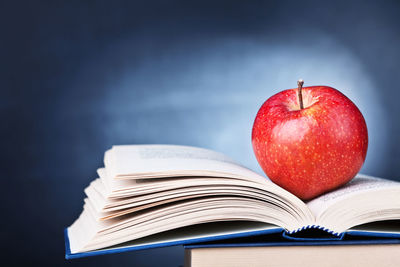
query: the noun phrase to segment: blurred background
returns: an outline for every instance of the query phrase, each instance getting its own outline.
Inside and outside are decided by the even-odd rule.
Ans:
[[[183,264],[183,247],[176,247],[66,261],[64,257],[63,229],[74,221],[82,210],[83,190],[96,176],[96,169],[101,166],[104,151],[115,144],[131,144],[154,143],[191,145],[209,148],[222,152],[252,169],[261,172],[251,149],[251,127],[258,109],[267,98],[281,90],[296,87],[296,79],[303,78],[306,85],[329,85],[342,91],[359,107],[366,119],[369,131],[369,150],[362,173],[399,180],[400,146],[400,79],[400,1],[196,1],[4,1],[0,2],[0,18],[1,144],[1,250],[3,266],[35,265],[46,266],[179,266]]]

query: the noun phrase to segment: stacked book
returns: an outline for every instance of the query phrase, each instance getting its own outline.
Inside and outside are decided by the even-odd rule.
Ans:
[[[187,249],[187,261],[194,266],[211,266],[198,264],[207,258],[218,260],[213,255],[217,254],[221,256],[220,266],[235,266],[223,259],[235,259],[234,255],[243,255],[246,262],[250,261],[249,255],[259,258],[277,257],[281,253],[292,253],[294,247],[297,254],[308,249],[303,245],[314,246],[323,251],[342,253],[343,247],[335,244],[359,244],[368,243],[391,244],[400,243],[400,183],[363,175],[359,175],[345,186],[309,201],[305,202],[273,183],[265,177],[235,162],[225,155],[207,149],[184,146],[166,145],[127,145],[117,146],[105,152],[104,167],[97,170],[98,176],[85,190],[83,211],[77,220],[65,230],[66,246],[66,258],[72,258],[175,245],[185,245]]]

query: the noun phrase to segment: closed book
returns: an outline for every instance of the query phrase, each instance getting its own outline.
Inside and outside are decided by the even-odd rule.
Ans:
[[[230,246],[224,247],[208,247],[185,249],[185,267],[240,267],[244,266],[259,267],[289,266],[293,267],[300,266],[305,266],[310,267],[314,266],[337,267],[341,266],[352,267],[366,266],[395,267],[400,266],[400,244],[377,244],[373,245],[333,245],[285,246],[277,246],[273,247],[267,246],[245,247]]]

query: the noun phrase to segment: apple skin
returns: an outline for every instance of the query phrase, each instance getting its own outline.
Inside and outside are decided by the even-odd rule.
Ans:
[[[303,87],[302,92],[304,109],[299,108],[298,89],[289,89],[278,93],[266,100],[259,110],[255,119],[252,131],[252,144],[257,160],[268,177],[275,183],[302,199],[307,200],[314,198],[326,192],[334,189],[350,181],[358,172],[362,166],[366,156],[368,144],[368,136],[367,127],[363,116],[354,103],[339,91],[333,88],[325,86]]]

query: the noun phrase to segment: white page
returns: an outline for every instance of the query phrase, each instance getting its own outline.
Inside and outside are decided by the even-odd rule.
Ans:
[[[268,178],[262,176],[236,163],[226,156],[220,153],[201,148],[185,146],[167,145],[124,145],[122,146],[115,146],[110,150],[106,152],[104,161],[108,174],[112,177],[131,177],[135,178],[157,177],[178,175],[190,175],[203,176],[207,175],[212,176],[217,174],[215,173],[230,175],[234,177],[246,177],[247,179],[256,180],[264,183],[268,182],[271,183]]]
[[[325,194],[312,200],[307,203],[307,205],[310,209],[316,218],[317,216],[336,203],[345,199],[350,198],[356,194],[365,193],[369,191],[383,190],[386,188],[400,187],[400,183],[393,181],[383,179],[360,174],[358,174],[354,179],[345,185],[338,189]]]
[[[110,226],[121,227],[116,233],[112,233],[110,238],[117,242],[124,242],[130,239],[139,238],[153,233],[187,225],[216,220],[244,219],[257,220],[278,224],[291,230],[314,221],[312,215],[304,203],[296,197],[273,183],[268,179],[234,162],[222,154],[213,151],[200,148],[166,145],[133,145],[131,146],[116,146],[106,152],[104,160],[105,167],[98,170],[100,178],[87,191],[92,205],[81,225],[90,225],[92,230]],[[154,209],[114,218],[106,221],[97,221],[100,217],[98,213],[113,201],[114,197],[140,196],[146,193],[154,193],[161,190],[182,188],[182,184],[192,185],[204,179],[207,186],[224,186],[220,192],[230,192],[229,188],[233,185],[242,185],[251,191],[245,200],[245,190],[239,199],[232,198],[222,203],[210,199],[197,211],[191,204],[183,209],[180,219],[175,218],[180,212],[168,204],[166,217],[154,218],[150,215]],[[78,238],[77,243],[94,248],[100,248],[99,244],[91,246],[87,243],[92,237],[85,234],[83,238]],[[264,201],[252,199],[259,190],[265,191],[260,198],[267,197]],[[239,210],[231,206],[237,202],[244,206]],[[183,179],[168,180],[175,176],[187,176]],[[140,221],[144,224],[140,227],[131,225]],[[96,235],[95,239],[101,243],[102,238]],[[169,221],[156,222],[168,218]],[[72,228],[80,228],[79,223]],[[237,179],[226,179],[226,177],[235,178]],[[127,226],[132,228],[123,230]],[[215,203],[220,203],[218,207]]]
[[[262,185],[264,189],[280,196],[299,208],[309,220],[313,220],[311,213],[303,202],[292,194],[273,183],[269,179],[234,162],[228,157],[220,153],[211,150],[195,147],[171,145],[123,145],[114,147],[106,152],[104,160],[106,171],[108,177],[144,179],[147,177],[159,178],[175,176],[191,176],[232,177],[255,182]]]

